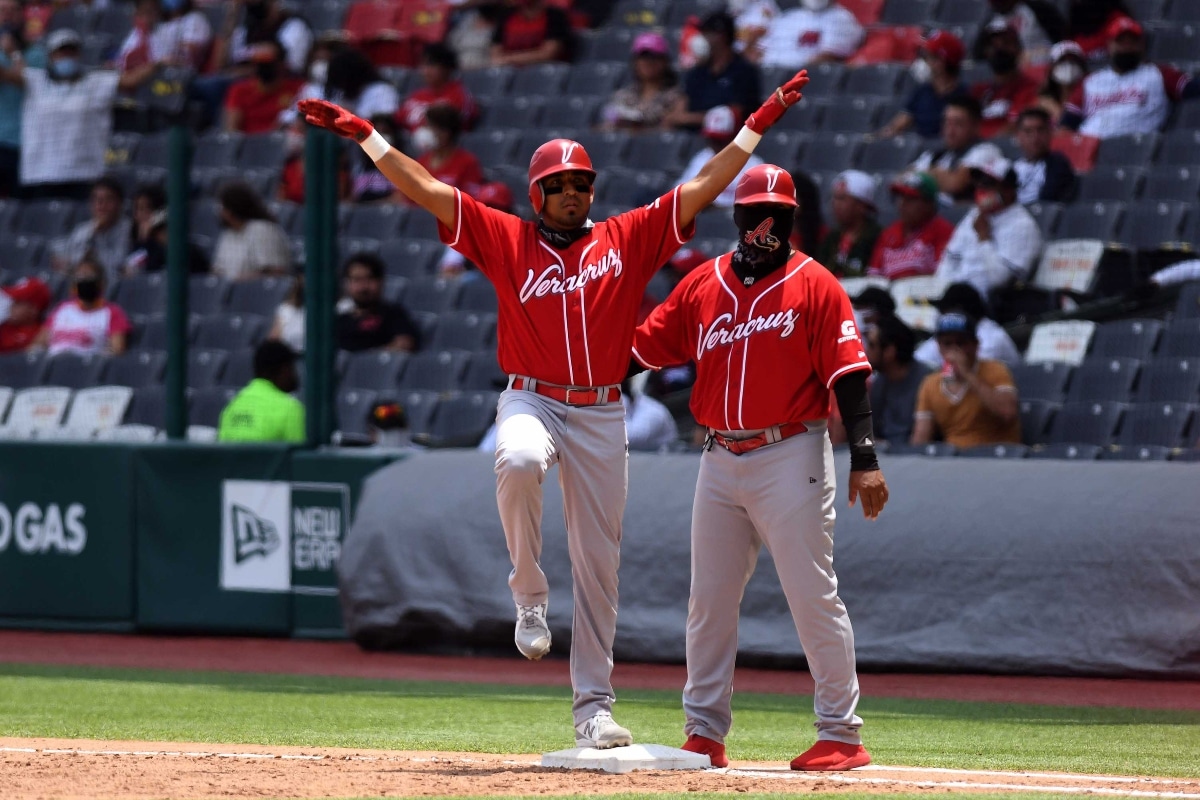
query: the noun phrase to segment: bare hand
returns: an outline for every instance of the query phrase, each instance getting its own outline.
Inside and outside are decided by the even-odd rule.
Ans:
[[[942,354],[945,362],[951,366],[955,373],[955,377],[960,378],[966,374],[968,370],[968,364],[967,357],[963,350],[957,347],[953,347],[944,349]]]
[[[849,506],[854,507],[857,498],[861,498],[864,517],[869,520],[875,520],[882,511],[889,498],[889,492],[881,470],[876,469],[869,471],[851,471],[849,478]]]
[[[990,240],[992,237],[992,226],[990,214],[986,212],[980,211],[973,224],[977,237],[981,242]]]

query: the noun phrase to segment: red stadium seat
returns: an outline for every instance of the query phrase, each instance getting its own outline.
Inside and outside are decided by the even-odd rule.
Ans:
[[[1051,148],[1067,156],[1076,172],[1085,173],[1090,171],[1095,165],[1100,142],[1098,138],[1067,131],[1058,131],[1052,141]]]
[[[869,26],[878,23],[886,0],[840,0],[840,5],[852,12],[860,24],[864,26]]]
[[[922,39],[922,28],[915,26],[893,26],[869,29],[863,44],[847,63],[851,66],[860,66],[886,62],[898,62],[909,63],[915,59]]]
[[[358,46],[376,66],[415,66],[418,61],[421,43],[404,29],[405,12],[412,4],[396,2],[392,0],[361,0],[350,5],[345,22],[345,34],[350,41]]]

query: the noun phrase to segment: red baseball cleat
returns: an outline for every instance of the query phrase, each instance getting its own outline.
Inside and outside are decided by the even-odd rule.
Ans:
[[[790,765],[792,770],[805,771],[842,771],[864,766],[871,762],[870,754],[863,746],[834,741],[820,740],[812,747],[792,760]]]
[[[685,751],[708,755],[712,766],[719,768],[727,767],[729,763],[724,744],[697,734],[691,734],[681,749]]]

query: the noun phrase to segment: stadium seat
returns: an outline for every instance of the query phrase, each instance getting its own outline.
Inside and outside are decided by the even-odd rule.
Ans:
[[[1047,202],[1031,203],[1027,208],[1038,224],[1044,238],[1050,239],[1055,232],[1064,207],[1062,204]]]
[[[633,39],[637,32],[633,28],[619,27],[609,25],[599,31],[587,32],[578,36],[576,62],[581,63],[611,60],[615,57],[623,57],[630,52]]]
[[[562,98],[558,98],[543,109],[541,119],[541,125],[548,129],[564,129],[583,126],[590,126],[597,122],[598,114],[606,98],[596,97],[569,96]]]
[[[1074,367],[1068,364],[1052,362],[1021,364],[1011,368],[1012,374],[1020,398],[1043,400],[1060,403],[1064,400]]]
[[[1061,153],[1067,157],[1076,172],[1082,174],[1090,171],[1096,166],[1100,145],[1100,139],[1095,137],[1060,129],[1052,138],[1051,149]]]
[[[228,352],[228,359],[221,379],[222,385],[232,387],[241,388],[248,384],[254,377],[253,360],[255,348],[247,347]]]
[[[72,389],[79,389],[98,384],[106,366],[106,356],[68,352],[62,352],[46,358],[46,370],[40,381],[46,385],[63,386]]]
[[[1200,403],[1200,356],[1185,357],[1161,356],[1144,365],[1139,383],[1138,400],[1144,402],[1167,402]],[[1196,342],[1192,342],[1193,350],[1199,349]]]
[[[821,118],[821,132],[863,134],[875,130],[879,123],[879,119],[883,104],[873,97],[851,97],[827,105]]]
[[[79,431],[85,431],[91,434],[102,429],[110,429],[119,425],[125,416],[133,395],[133,389],[123,386],[106,386],[84,388],[76,392],[71,402],[69,411],[64,422],[64,427]]]
[[[1143,199],[1158,201],[1177,201],[1196,204],[1200,201],[1200,166],[1161,166],[1152,168],[1147,177],[1142,193]]]
[[[499,98],[506,95],[515,75],[515,68],[507,66],[494,66],[478,70],[465,71],[462,75],[462,80],[465,87],[477,98]]]
[[[1161,138],[1158,133],[1139,133],[1103,139],[1100,143],[1097,155],[1097,163],[1144,167],[1152,162],[1159,146]]]
[[[575,64],[571,69],[564,92],[568,96],[598,97],[606,100],[620,84],[624,78],[627,70],[624,61],[612,61]]]
[[[583,145],[597,169],[602,170],[608,167],[622,165],[633,140],[632,136],[623,132],[605,132],[593,131],[578,133],[576,140]],[[532,155],[531,151],[519,154],[526,159]],[[522,196],[526,193],[522,192],[517,196]]]
[[[131,161],[135,166],[167,169],[169,162],[169,147],[168,136],[166,131],[143,135],[141,139]]]
[[[903,26],[907,25],[922,26],[937,26],[937,10],[940,0],[888,0],[879,21],[884,25]]]
[[[187,385],[191,388],[207,388],[225,385],[221,378],[228,360],[228,353],[224,350],[214,349],[188,348],[188,362]]]
[[[383,243],[379,254],[385,264],[387,275],[392,276],[402,276],[410,279],[432,275],[445,249],[443,245],[435,241],[410,239],[393,239]]]
[[[674,131],[646,133],[634,138],[628,154],[623,165],[635,169],[657,170],[675,173],[681,170],[692,149],[691,137],[685,133]]]
[[[1023,442],[1027,445],[1034,445],[1045,441],[1051,424],[1056,414],[1061,407],[1059,403],[1047,400],[1019,399],[1019,413],[1021,424]]]
[[[1080,460],[1093,461],[1099,459],[1103,449],[1100,445],[1073,443],[1056,443],[1032,449],[1027,457],[1031,459],[1072,460]]]
[[[1138,359],[1148,358],[1155,350],[1163,327],[1160,321],[1152,319],[1128,319],[1101,324],[1095,331],[1091,344],[1090,357],[1124,357]]]
[[[1079,401],[1065,403],[1054,416],[1049,433],[1049,442],[1059,444],[1086,444],[1105,446],[1112,444],[1126,407],[1123,403],[1115,402]]]
[[[403,305],[403,299],[409,283],[409,279],[403,276],[393,275],[385,275],[383,293],[384,300],[388,302]]]
[[[236,166],[243,139],[243,134],[220,130],[212,130],[196,137],[191,164],[192,168],[211,167],[223,168]]]
[[[1079,176],[1078,202],[1085,203],[1100,201],[1124,201],[1137,197],[1145,174],[1143,168],[1109,165],[1099,165],[1090,172]]]
[[[439,392],[428,390],[408,390],[401,392],[397,395],[392,395],[399,403],[406,415],[410,434],[414,439],[420,442],[426,441],[438,403],[443,395]]]
[[[923,444],[910,444],[900,443],[890,444],[885,452],[889,455],[910,455],[936,457],[951,457],[957,455],[958,451],[956,447],[944,442],[932,442]]]
[[[1022,444],[994,444],[962,449],[957,452],[960,457],[977,458],[1022,459],[1028,456],[1030,448]]]
[[[146,386],[139,388],[135,388],[133,396],[124,420],[125,424],[147,425],[159,430],[165,428],[166,416],[166,398],[164,386]]]
[[[473,351],[467,371],[463,379],[462,388],[466,390],[483,390],[498,391],[507,387],[508,376],[499,366],[495,347],[484,350]]]
[[[108,359],[102,379],[106,385],[114,385],[125,386],[136,389],[161,383],[165,372],[167,357],[165,352],[149,350],[132,350]]]
[[[1185,125],[1181,119],[1179,127],[1164,134],[1160,150],[1157,159],[1158,168],[1169,172],[1178,168],[1192,163],[1195,153],[1200,151],[1200,126]],[[1183,109],[1191,109],[1200,107],[1194,104],[1184,104],[1177,112],[1182,116]]]
[[[1119,445],[1101,451],[1100,458],[1105,461],[1168,461],[1175,449],[1162,446],[1148,445]]]
[[[344,230],[345,236],[370,238],[386,240],[398,235],[403,228],[409,209],[393,203],[379,203],[375,204],[351,206]]]
[[[221,313],[200,319],[194,339],[196,347],[217,348],[229,350],[256,345],[268,330],[268,319],[262,316],[251,314]]]
[[[1065,208],[1054,231],[1057,238],[1070,239],[1096,239],[1106,242],[1115,241],[1118,226],[1125,212],[1125,204],[1120,202],[1095,202],[1070,205]]]
[[[663,26],[667,20],[672,0],[618,0],[613,11],[608,20],[608,24],[617,27],[622,27],[634,29]]]
[[[1133,358],[1120,358],[1090,357],[1075,369],[1067,395],[1067,400],[1072,402],[1103,401],[1128,402],[1132,397],[1133,389],[1141,369],[1141,361]]]
[[[379,239],[363,237],[339,237],[336,243],[336,260],[339,265],[343,265],[352,257],[360,253],[379,254],[382,244]]]
[[[700,213],[695,219],[696,231],[696,237],[703,239],[736,238],[737,230],[733,222],[731,209],[726,208],[711,208]]]
[[[495,420],[499,391],[466,391],[439,400],[428,433],[428,444],[437,447],[475,447]]]
[[[189,278],[188,297],[188,308],[192,313],[209,315],[223,311],[226,298],[229,292],[229,285],[224,278],[215,274],[195,275]]]
[[[420,239],[435,242],[440,242],[439,235],[439,224],[437,218],[427,212],[418,209],[409,214],[406,219],[403,234],[408,239]],[[515,196],[522,197],[524,193]]]
[[[103,429],[97,432],[97,439],[101,441],[136,443],[145,443],[155,441],[159,435],[159,431],[153,426],[133,423],[131,424],[122,424],[109,428]]]
[[[1200,318],[1200,281],[1194,281],[1184,285],[1177,301],[1174,314],[1176,320],[1171,327],[1178,325],[1178,320]]]
[[[470,311],[448,311],[440,314],[434,336],[427,346],[435,350],[480,350],[485,349],[494,342],[496,323],[496,315],[491,313],[481,313]]]
[[[900,63],[879,63],[852,68],[847,73],[843,87],[846,94],[852,99],[864,99],[870,97],[881,97],[894,99],[907,72],[907,65]]]
[[[64,387],[38,386],[20,389],[15,392],[5,423],[3,438],[28,438],[42,430],[59,427],[64,417],[72,394],[72,389]]]
[[[196,389],[190,399],[188,411],[188,425],[202,425],[217,428],[221,413],[238,391],[232,387],[208,387]]]
[[[1156,62],[1175,63],[1192,61],[1200,51],[1200,19],[1195,19],[1196,14],[1193,10],[1191,24],[1182,24],[1163,29],[1156,30],[1150,42],[1148,59]],[[1188,6],[1187,1],[1181,2],[1176,1],[1175,5]]]
[[[785,132],[811,134],[819,129],[822,118],[829,103],[836,102],[837,98],[832,96],[806,97],[790,108],[788,112],[772,129],[778,132]]]
[[[452,391],[458,389],[470,360],[470,353],[462,351],[423,351],[410,358],[408,365],[400,380],[401,389],[418,389],[436,391]]]
[[[506,128],[516,130],[531,130],[540,128],[540,117],[547,100],[541,96],[508,97],[501,102],[489,106],[484,114],[487,127]]]
[[[272,318],[280,304],[284,301],[292,287],[292,279],[288,277],[266,277],[262,278],[235,282],[231,285],[225,308],[230,312],[255,314]]]
[[[372,350],[347,354],[345,370],[341,378],[340,387],[346,389],[371,390],[381,392],[395,392],[410,356],[408,353],[382,350]]]
[[[47,365],[45,357],[40,353],[30,352],[28,353],[16,353],[0,354],[0,386],[16,389],[22,389],[39,385],[46,371]]]
[[[285,134],[278,132],[248,135],[243,138],[237,161],[237,166],[243,169],[260,170],[278,170],[283,167],[287,154]]]
[[[517,70],[508,89],[508,96],[515,98],[537,96],[557,99],[562,95],[570,70],[570,65],[559,62],[549,62],[522,67]]]
[[[429,342],[435,334],[439,315],[438,313],[428,311],[412,310],[409,313],[419,332],[421,342]]]
[[[23,234],[29,236],[56,237],[68,234],[76,221],[78,206],[74,201],[50,199],[26,201],[22,204],[20,212],[15,224],[17,229]]]
[[[498,308],[498,300],[495,289],[489,280],[481,278],[476,278],[471,280],[461,281],[462,285],[456,304],[457,310],[489,313],[495,313]]]
[[[463,148],[475,155],[481,164],[492,165],[504,164],[513,158],[519,137],[517,132],[506,130],[484,129],[464,133],[460,139],[460,143]]]
[[[1125,215],[1117,236],[1121,242],[1136,250],[1149,250],[1167,246],[1176,247],[1182,244],[1183,232],[1189,207],[1187,203],[1175,201],[1140,202],[1131,206]]]
[[[166,276],[164,272],[144,273],[137,274],[122,279],[115,285],[112,295],[112,300],[128,314],[139,315],[162,313],[166,308]]]
[[[858,162],[859,168],[870,173],[889,172],[902,172],[914,161],[924,148],[924,144],[920,137],[913,134],[902,134],[897,136],[868,142],[862,147]]]
[[[1124,446],[1146,445],[1170,448],[1183,447],[1191,444],[1192,438],[1189,434],[1196,406],[1180,403],[1151,403],[1133,404],[1126,412],[1116,444]]]
[[[807,170],[822,170],[836,173],[854,167],[861,144],[860,137],[844,133],[832,133],[822,132],[817,134],[805,149],[800,165]]]
[[[461,285],[457,280],[428,275],[414,276],[406,290],[405,301],[406,308],[413,311],[422,311],[436,313],[444,312],[454,308]]]
[[[349,3],[345,0],[314,0],[299,7],[301,15],[308,23],[314,33],[329,35],[338,34],[342,31]]]
[[[795,169],[799,161],[804,146],[809,138],[807,134],[781,130],[769,132],[760,143],[754,153],[765,162],[777,165],[789,170]]]
[[[665,171],[649,169],[632,169],[619,167],[607,168],[598,175],[596,183],[596,196],[601,202],[629,209],[642,205],[668,191],[673,185],[672,174]]]
[[[374,391],[349,389],[343,389],[338,392],[336,403],[337,423],[337,430],[342,433],[363,436],[368,435],[368,416],[379,395]]]
[[[991,17],[991,11],[986,0],[954,0],[943,3],[937,14],[936,21],[939,27],[962,24],[978,23]]]

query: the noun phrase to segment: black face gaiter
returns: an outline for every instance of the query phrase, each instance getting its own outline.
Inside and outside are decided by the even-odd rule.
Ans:
[[[1112,55],[1112,64],[1115,71],[1120,74],[1124,74],[1132,71],[1136,69],[1140,66],[1143,57],[1141,53],[1135,52],[1123,52]]]
[[[786,263],[791,253],[789,238],[793,228],[795,209],[789,206],[774,204],[735,206],[734,220],[739,232],[738,246],[731,259],[733,269],[743,284],[748,286],[772,273]]]
[[[557,249],[567,249],[575,242],[589,233],[594,225],[589,218],[579,227],[569,231],[558,231],[547,226],[540,216],[537,222],[538,233],[548,244]]]

